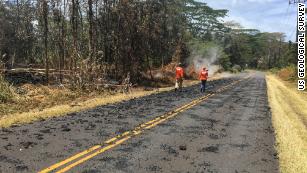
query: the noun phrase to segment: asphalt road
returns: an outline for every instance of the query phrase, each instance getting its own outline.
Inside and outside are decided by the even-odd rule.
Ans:
[[[278,172],[278,160],[274,145],[274,133],[271,123],[271,117],[268,105],[264,73],[257,72],[248,78],[243,78],[250,74],[241,74],[234,77],[207,82],[209,88],[205,94],[213,93],[224,86],[228,85],[235,81],[242,79],[243,80],[221,92],[216,93],[198,104],[191,106],[174,117],[158,124],[154,127],[144,131],[140,134],[132,136],[127,140],[83,162],[82,160],[86,155],[56,169],[56,171],[79,161],[81,162],[72,167],[68,172],[89,172],[93,173],[106,172],[179,172],[218,172],[225,173],[266,172],[271,173]],[[183,93],[165,92],[112,105],[103,106],[87,111],[70,114],[66,116],[0,130],[0,172],[6,173],[15,172],[37,172],[85,150],[102,143],[115,136],[131,130],[138,126],[205,95],[199,92],[199,86],[186,87]]]

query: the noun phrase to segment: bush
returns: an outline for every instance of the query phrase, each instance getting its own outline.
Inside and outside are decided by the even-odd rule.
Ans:
[[[10,101],[12,101],[14,97],[14,93],[12,87],[8,84],[9,83],[4,80],[4,79],[0,74],[0,103],[4,103]]]
[[[278,73],[280,69],[276,67],[275,67],[271,69],[270,68],[270,72],[274,74],[277,74]]]
[[[241,66],[239,65],[235,65],[231,68],[231,72],[236,73],[243,71],[242,70]]]
[[[289,81],[296,80],[297,78],[297,70],[295,65],[290,65],[290,66],[283,68],[277,72],[277,74],[281,79],[286,80],[291,80]]]
[[[220,59],[219,58],[219,63],[220,63],[224,70],[229,71],[227,70],[231,70],[231,66],[230,57],[223,52]]]

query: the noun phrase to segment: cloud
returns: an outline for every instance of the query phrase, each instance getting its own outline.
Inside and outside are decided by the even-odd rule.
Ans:
[[[288,1],[282,0],[202,0],[200,1],[205,2],[210,6],[216,9],[229,9],[228,17],[225,18],[225,21],[234,20],[238,22],[246,28],[258,29],[264,32],[284,32],[287,36],[287,40],[295,41],[295,34],[292,33],[296,28],[296,5],[289,5]]]
[[[234,2],[232,3],[243,2],[255,2],[260,3],[271,2],[275,0],[231,0]]]

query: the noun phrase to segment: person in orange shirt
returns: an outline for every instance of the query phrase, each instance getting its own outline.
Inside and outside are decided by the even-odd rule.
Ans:
[[[184,74],[184,69],[183,71],[182,65],[183,64],[179,63],[176,68],[176,81],[175,90],[176,92],[178,88],[180,92],[181,90],[182,92],[182,86]]]
[[[205,92],[206,82],[208,78],[208,70],[204,67],[201,71],[199,75],[199,78],[201,82],[201,92]]]

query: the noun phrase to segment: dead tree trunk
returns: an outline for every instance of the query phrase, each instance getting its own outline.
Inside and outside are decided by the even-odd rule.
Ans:
[[[43,13],[44,29],[44,48],[45,48],[44,52],[45,60],[45,67],[46,79],[47,84],[49,80],[49,66],[48,49],[48,4],[47,0],[43,0]]]
[[[92,0],[88,0],[88,13],[89,29],[88,33],[89,35],[89,55],[90,63],[92,63],[93,59],[93,13],[92,2],[93,4]]]

